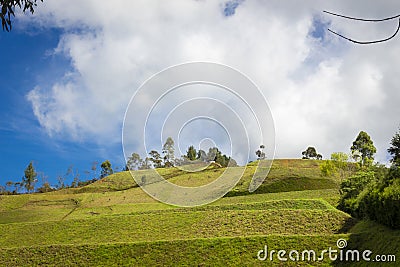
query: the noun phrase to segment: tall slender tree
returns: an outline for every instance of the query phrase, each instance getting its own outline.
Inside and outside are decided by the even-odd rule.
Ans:
[[[162,153],[164,154],[164,163],[165,167],[170,167],[174,166],[174,158],[175,160],[174,152],[175,148],[174,147],[174,142],[172,138],[170,137],[168,137],[163,147]]]
[[[30,192],[34,190],[34,186],[36,182],[37,173],[36,172],[33,166],[32,162],[30,162],[26,169],[25,168],[23,180],[22,182],[27,191]]]
[[[196,149],[195,149],[193,145],[191,145],[191,147],[190,145],[186,154],[187,158],[191,161],[195,160],[197,155]]]

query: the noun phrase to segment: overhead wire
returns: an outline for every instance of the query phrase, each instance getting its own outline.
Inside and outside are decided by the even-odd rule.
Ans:
[[[383,42],[388,41],[396,36],[400,30],[400,14],[395,16],[385,18],[381,19],[368,19],[353,17],[343,15],[327,11],[324,10],[323,12],[328,14],[331,15],[336,16],[347,19],[366,22],[379,22],[392,20],[398,18],[398,25],[396,30],[394,34],[387,38],[371,41],[360,41],[352,39],[336,32],[328,28],[328,31],[344,39],[357,44],[371,44]]]

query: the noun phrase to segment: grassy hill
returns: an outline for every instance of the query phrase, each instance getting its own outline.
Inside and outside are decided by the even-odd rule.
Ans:
[[[206,206],[191,208],[181,208],[160,203],[150,197],[140,189],[128,172],[117,173],[82,188],[66,189],[43,194],[0,196],[0,266],[62,265],[95,266],[223,266],[256,266],[275,265],[279,266],[340,265],[327,257],[321,262],[281,262],[276,259],[264,262],[257,259],[257,252],[267,246],[271,249],[299,250],[311,249],[321,251],[330,247],[335,248],[337,239],[342,238],[348,240],[349,247],[368,249],[381,254],[395,254],[400,262],[400,231],[394,231],[369,221],[358,221],[335,208],[339,196],[338,191],[339,177],[321,177],[319,167],[320,161],[306,160],[275,160],[268,177],[256,192],[250,194],[247,189],[255,169],[255,164],[249,164],[243,177],[234,189],[223,198]],[[187,186],[196,186],[206,184],[217,178],[225,169],[212,167],[201,172],[189,173],[173,168],[159,170],[171,183]],[[133,175],[143,175],[140,170]],[[364,266],[366,262],[360,262],[359,266]],[[394,262],[386,266],[396,266]]]

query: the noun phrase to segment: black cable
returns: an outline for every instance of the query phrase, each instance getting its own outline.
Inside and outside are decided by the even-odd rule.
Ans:
[[[351,17],[338,14],[326,11],[323,11],[323,12],[331,15],[353,20],[368,22],[379,22],[386,21],[398,18],[398,26],[394,34],[391,36],[387,38],[373,41],[359,41],[351,39],[340,34],[328,28],[328,31],[334,34],[351,42],[358,44],[371,44],[383,42],[387,41],[395,37],[398,33],[400,29],[400,14],[395,16],[390,17],[381,19],[366,19]]]
[[[395,16],[390,17],[382,19],[365,19],[353,17],[347,16],[342,15],[327,11],[324,10],[323,12],[331,15],[340,17],[348,19],[361,21],[370,22],[378,22],[390,20],[400,17],[400,14]]]
[[[359,41],[351,39],[333,31],[329,29],[327,30],[334,34],[340,36],[340,37],[357,44],[370,44],[384,42],[389,40],[395,37],[398,33],[400,29],[400,18],[399,21],[397,29],[395,33],[391,36],[385,39],[378,40],[372,41]]]

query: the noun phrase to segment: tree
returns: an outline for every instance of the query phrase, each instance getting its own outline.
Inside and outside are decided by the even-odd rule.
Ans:
[[[207,155],[205,151],[200,149],[197,153],[197,159],[198,159],[205,162],[206,160],[207,162]]]
[[[322,159],[322,156],[317,153],[315,148],[313,147],[309,147],[304,151],[302,153],[303,156],[302,159],[311,159],[319,157],[317,156],[319,155]]]
[[[265,152],[263,151],[265,147],[264,145],[260,145],[260,149],[258,149],[255,153],[257,156],[259,161],[260,160],[265,159]]]
[[[41,187],[37,188],[37,192],[40,193],[44,193],[53,191],[56,190],[52,188],[48,182],[44,182],[46,183],[43,183]]]
[[[333,160],[326,160],[320,165],[320,169],[323,176],[330,176],[334,174],[336,170],[336,168],[332,161]]]
[[[109,160],[104,161],[101,165],[101,178],[103,178],[109,175],[113,174],[113,170],[111,164]]]
[[[37,173],[36,173],[32,163],[31,161],[25,170],[24,173],[23,181],[22,182],[27,191],[30,192],[34,190],[34,186],[36,182]]]
[[[34,9],[37,5],[37,0],[0,0],[1,10],[0,16],[2,24],[2,29],[8,31],[12,30],[12,25],[11,16],[15,18],[15,8],[17,7],[21,9],[25,13],[26,10],[33,14],[34,13]],[[39,1],[43,2],[43,0]]]
[[[357,150],[353,150],[355,151],[351,151],[351,158],[356,162],[358,162],[361,157],[361,153]]]
[[[227,167],[228,165],[232,167],[237,165],[236,161],[230,157],[229,157],[221,152],[217,147],[212,147],[214,148],[209,148],[209,151],[207,155],[207,161],[214,161],[223,167]]]
[[[6,183],[6,187],[10,187],[9,191],[11,191],[11,187],[15,184],[14,183],[13,181],[7,181]]]
[[[78,173],[74,176],[73,181],[71,185],[71,187],[75,188],[78,187],[80,180],[79,176],[80,177],[79,173]]]
[[[359,194],[363,191],[365,187],[375,179],[375,175],[373,171],[360,171],[347,179],[343,180],[340,185],[340,189],[339,191],[341,196],[338,207],[340,209],[353,215],[356,215],[357,203],[357,198]]]
[[[64,181],[65,183],[65,177],[62,175],[58,175],[57,178],[58,183],[57,188],[60,189],[64,188],[65,186]]]
[[[128,159],[126,169],[129,170],[134,170],[139,168],[141,164],[142,160],[140,157],[140,155],[136,153],[132,153],[130,157]]]
[[[97,169],[98,161],[93,161],[92,164],[91,169],[93,172],[93,179],[96,179],[97,175]]]
[[[149,159],[153,164],[154,168],[160,168],[164,167],[162,165],[162,158],[158,151],[154,150],[153,150],[149,152],[150,157]]]
[[[174,166],[174,142],[172,138],[170,137],[168,137],[163,147],[162,153],[164,154],[164,163],[165,167],[170,167]]]
[[[347,169],[348,171],[348,163],[349,157],[346,153],[342,152],[336,152],[331,154],[331,159],[332,161],[339,170],[340,171],[340,175],[342,179],[345,177],[345,173]]]
[[[386,151],[392,155],[392,159],[389,161],[391,162],[396,166],[400,166],[400,128],[399,130],[393,137],[390,144],[391,144],[391,147]]]
[[[191,145],[191,147],[190,145],[186,154],[187,158],[191,161],[195,160],[197,155],[197,152],[193,145]]]
[[[211,147],[213,148],[209,148],[209,150],[207,154],[207,161],[216,161],[217,158],[221,153],[218,149],[217,147]]]
[[[376,149],[370,137],[366,132],[362,131],[358,134],[358,135],[356,139],[353,143],[351,147],[351,150],[352,154],[355,154],[357,150],[360,154],[361,158],[361,166],[367,166],[371,164],[374,158],[373,156],[376,152]]]
[[[143,161],[142,159],[141,166],[140,165],[139,170],[144,170],[152,168],[151,167],[150,161],[151,163],[151,161],[149,157],[146,157]]]
[[[343,152],[336,152],[331,154],[331,160],[332,160],[338,164],[336,165],[340,165],[340,167],[346,165],[349,158],[347,154]]]
[[[21,182],[15,182],[14,185],[14,189],[13,194],[18,194],[18,191],[23,187],[23,183]]]

